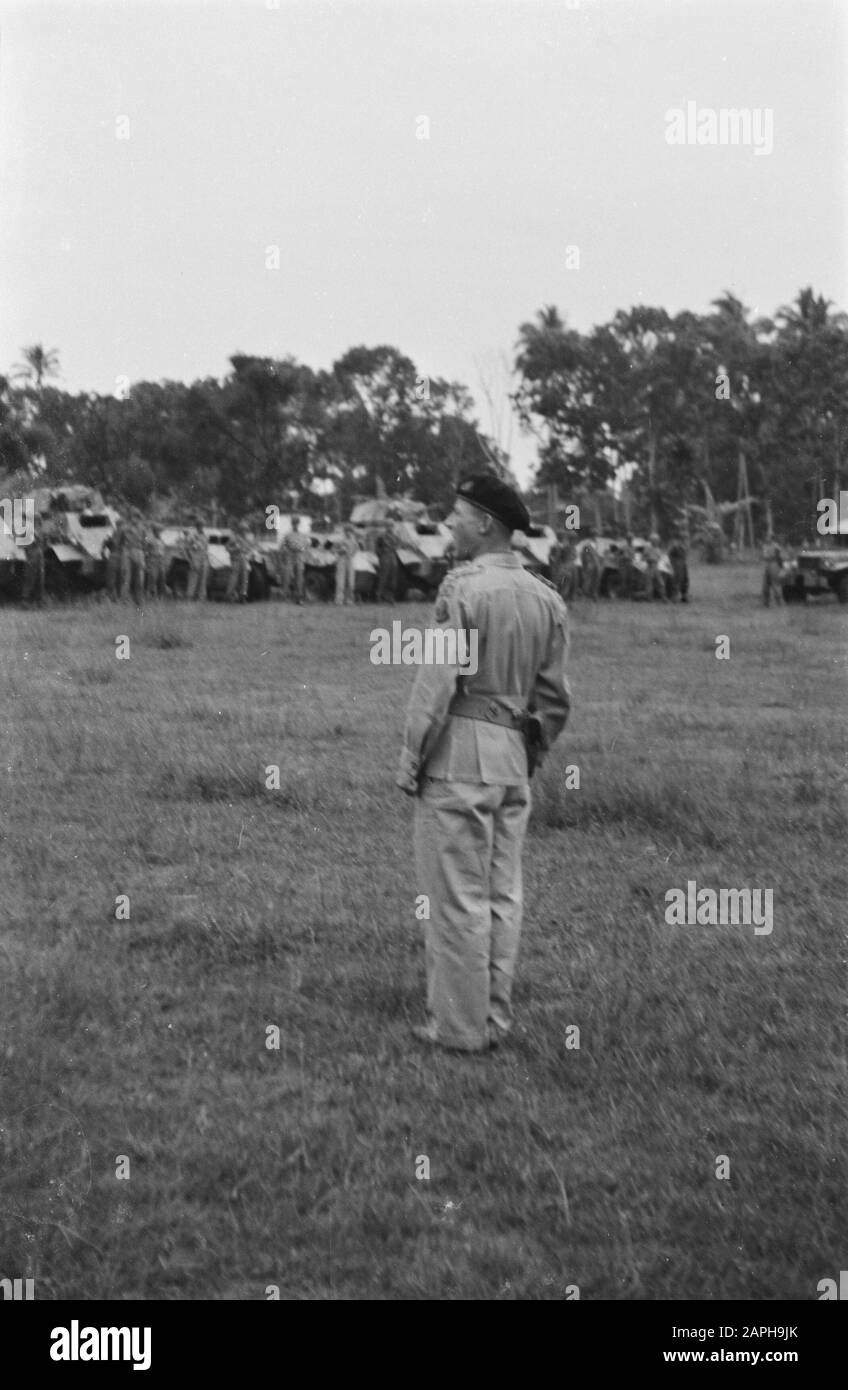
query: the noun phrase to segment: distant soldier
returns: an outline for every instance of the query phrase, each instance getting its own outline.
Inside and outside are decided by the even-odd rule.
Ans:
[[[140,511],[134,508],[131,513],[129,521],[124,530],[124,538],[121,550],[121,589],[122,597],[131,596],[136,606],[141,607],[143,603],[145,587],[145,548],[146,529]]]
[[[559,531],[556,545],[552,548],[549,559],[552,583],[565,601],[569,601],[573,598],[576,582],[576,573],[574,548],[571,540],[564,531]]]
[[[165,567],[166,559],[164,543],[161,538],[161,528],[157,525],[153,525],[147,531],[145,539],[145,557],[146,573],[145,584],[146,592],[149,597],[162,598],[166,591],[166,582]]]
[[[764,606],[769,606],[773,596],[777,605],[783,604],[782,584],[783,558],[781,549],[773,534],[769,532],[763,551],[763,559],[765,563],[763,582],[762,599]]]
[[[598,595],[600,576],[600,564],[597,549],[592,538],[590,536],[582,545],[580,557],[580,586],[583,596],[596,602]]]
[[[187,601],[198,601],[206,599],[208,572],[208,544],[202,521],[197,519],[193,530],[188,535],[187,543],[188,565],[189,563],[186,597]]]
[[[305,569],[306,553],[310,548],[310,540],[308,535],[300,530],[300,517],[293,515],[291,521],[291,530],[283,537],[283,591],[285,599],[291,597],[293,591],[296,604],[303,605],[305,592]]]
[[[634,562],[633,538],[629,533],[625,538],[624,542],[619,545],[619,557],[620,593],[622,598],[629,598],[633,596],[636,580],[636,572]]]
[[[688,602],[689,580],[686,545],[678,528],[668,548],[668,553],[672,568],[673,586],[673,596],[678,597],[681,603]]]
[[[233,525],[227,547],[230,563],[230,567],[225,598],[227,602],[243,603],[247,601],[249,580],[249,561],[251,549],[244,524],[240,523]]]
[[[34,529],[33,538],[29,545],[25,547],[25,559],[22,584],[22,599],[25,604],[34,604],[39,606],[43,604],[45,593],[45,550],[43,521],[39,515],[34,520]]]
[[[647,596],[654,599],[668,601],[664,580],[659,568],[661,556],[659,533],[653,532],[649,539],[649,544],[645,547],[644,556],[647,567],[646,577],[647,585]]]
[[[376,549],[378,564],[376,599],[394,604],[398,577],[397,538],[393,526],[391,522],[377,534]]]
[[[350,524],[346,524],[343,529],[343,537],[335,547],[336,560],[335,571],[335,602],[340,605],[353,602],[355,594],[355,577],[354,558],[358,549],[358,544],[354,530]]]
[[[107,538],[103,545],[102,552],[105,562],[105,589],[106,597],[114,602],[118,599],[120,590],[121,568],[121,555],[124,539],[124,521],[119,521],[112,535]]]

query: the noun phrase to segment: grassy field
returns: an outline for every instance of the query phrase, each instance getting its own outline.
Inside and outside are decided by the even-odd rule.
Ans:
[[[369,630],[396,618],[425,623],[428,608],[161,607],[143,614],[96,603],[32,613],[1,609],[0,855],[0,1276],[35,1275],[37,1298],[262,1299],[273,1284],[284,1298],[562,1299],[577,1284],[582,1299],[816,1299],[816,1283],[845,1267],[846,612],[833,605],[764,610],[758,604],[759,569],[696,570],[691,607],[613,603],[572,610],[573,719],[538,783],[526,854],[526,914],[513,1041],[491,1057],[425,1054],[407,1030],[422,1017],[423,951],[411,854],[412,805],[392,785],[410,670],[369,664]],[[665,891],[693,879],[701,886],[772,888],[775,930],[665,924]],[[564,790],[566,765],[580,767],[580,790]],[[115,659],[116,635],[130,636],[130,660]],[[716,635],[731,637],[730,660],[716,660]],[[266,790],[266,767],[280,765],[280,790]],[[129,895],[130,920],[115,918],[118,895]],[[717,1155],[730,1158],[730,1179],[716,1178]],[[416,1179],[417,1157],[428,1157],[430,1179]],[[565,1045],[576,1023],[581,1047]]]

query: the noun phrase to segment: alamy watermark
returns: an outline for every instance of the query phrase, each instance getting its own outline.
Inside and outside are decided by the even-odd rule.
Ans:
[[[0,521],[4,535],[13,539],[17,545],[24,546],[31,544],[34,538],[35,504],[33,497],[0,499]]]
[[[670,108],[665,113],[665,139],[667,144],[690,145],[752,146],[756,155],[769,155],[773,149],[774,114],[772,108],[720,108],[698,107],[697,101],[689,100],[684,108]]]
[[[722,889],[698,888],[695,880],[689,880],[685,889],[671,888],[665,894],[665,922],[670,925],[753,925],[756,935],[770,935],[773,928],[773,889]]]
[[[6,1277],[0,1280],[0,1291],[3,1301],[9,1300],[16,1301],[31,1301],[35,1299],[34,1284],[34,1279],[18,1277],[13,1279]]]
[[[427,628],[422,631],[416,628],[404,629],[401,621],[394,620],[391,632],[384,628],[372,629],[369,639],[371,643],[370,659],[372,664],[415,665],[442,665],[459,668],[463,675],[474,675],[478,669],[478,633],[477,629]]]
[[[134,1370],[148,1370],[151,1364],[151,1327],[110,1327],[80,1326],[79,1320],[72,1319],[69,1327],[57,1326],[52,1329],[51,1338],[50,1357],[55,1361],[132,1361]]]
[[[831,535],[848,534],[848,490],[840,490],[838,499],[828,498],[821,498],[817,504],[818,517],[816,525],[818,533],[822,535]]]

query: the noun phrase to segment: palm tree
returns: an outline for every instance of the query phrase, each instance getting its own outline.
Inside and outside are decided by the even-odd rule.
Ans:
[[[15,377],[24,379],[29,384],[34,384],[35,390],[40,393],[45,378],[58,376],[59,367],[59,356],[57,348],[45,350],[42,345],[36,344],[22,349],[23,362],[16,364],[12,369]]]
[[[834,303],[820,295],[816,296],[810,286],[800,291],[792,305],[784,306],[778,311],[776,318],[783,321],[787,329],[797,334],[814,333],[833,326],[843,330],[848,323],[848,316],[841,312],[831,316],[830,311]]]

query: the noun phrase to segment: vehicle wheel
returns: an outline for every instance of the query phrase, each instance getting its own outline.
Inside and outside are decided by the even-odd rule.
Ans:
[[[837,598],[840,603],[848,603],[848,573],[840,576],[836,586],[836,592]]]
[[[166,583],[174,598],[185,599],[188,586],[188,566],[187,562],[176,557],[171,563],[166,573]]]
[[[248,600],[253,601],[263,601],[268,599],[270,586],[268,576],[264,568],[258,565],[252,565],[249,572],[248,583]]]
[[[49,551],[45,557],[45,593],[57,598],[65,599],[69,596],[71,586],[67,566],[63,564]]]
[[[304,585],[306,598],[312,601],[324,601],[328,596],[324,573],[318,568],[307,568],[305,572]]]

